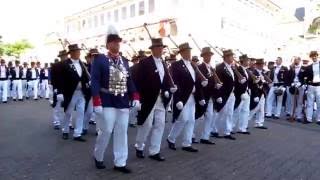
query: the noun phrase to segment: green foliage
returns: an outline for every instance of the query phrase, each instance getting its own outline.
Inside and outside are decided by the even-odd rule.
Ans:
[[[25,50],[33,48],[33,46],[26,40],[25,39],[17,41],[13,43],[3,43],[1,40],[2,37],[0,35],[0,55],[4,55],[11,56],[20,57],[20,56]]]

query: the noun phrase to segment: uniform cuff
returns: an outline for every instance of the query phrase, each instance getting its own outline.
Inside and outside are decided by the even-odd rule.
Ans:
[[[101,101],[100,96],[94,96],[93,99],[93,106],[101,106],[102,105]]]
[[[136,92],[132,94],[132,100],[140,100],[140,96],[139,93]]]

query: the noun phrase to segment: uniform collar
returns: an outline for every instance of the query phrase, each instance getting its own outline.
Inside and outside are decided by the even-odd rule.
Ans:
[[[71,58],[72,63],[79,63],[79,60],[76,60]]]
[[[188,60],[182,59],[185,64],[190,64],[192,63]]]

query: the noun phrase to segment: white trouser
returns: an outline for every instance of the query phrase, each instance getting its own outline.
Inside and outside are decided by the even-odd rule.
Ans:
[[[8,98],[12,97],[11,90],[11,85],[12,81],[11,80],[7,80],[7,92],[6,90],[7,94],[7,97],[10,97]]]
[[[12,83],[13,84],[12,87],[12,95],[13,99],[22,99],[22,84],[21,79],[17,79],[19,80],[13,80]]]
[[[136,108],[130,108],[129,113],[129,124],[136,124],[137,122],[137,116],[138,112],[137,112]]]
[[[143,125],[139,126],[138,125],[138,130],[136,138],[136,142],[135,146],[137,149],[142,151],[144,149],[147,138],[151,129],[152,129],[151,133],[150,142],[149,153],[150,155],[154,155],[160,152],[161,142],[165,126],[165,120],[166,112],[164,107],[160,96],[159,96],[154,106],[146,120]]]
[[[83,127],[84,112],[85,106],[85,99],[83,94],[81,90],[75,90],[69,105],[66,110],[65,113],[65,117],[62,123],[62,132],[65,133],[69,133],[69,125],[71,121],[72,111],[73,113],[75,106],[76,108],[75,127],[73,137],[77,137],[81,136],[82,131]]]
[[[190,95],[179,116],[175,122],[173,124],[171,130],[169,134],[168,139],[170,142],[175,143],[176,139],[180,134],[183,129],[183,135],[182,146],[185,147],[191,146],[192,142],[192,138],[195,122],[195,100],[193,95]]]
[[[233,117],[235,98],[234,93],[231,93],[226,103],[222,109],[220,111],[217,116],[217,120],[216,123],[218,131],[219,134],[230,135],[231,131],[232,132],[233,121]]]
[[[316,121],[320,121],[320,108],[317,107],[320,107],[320,86],[313,86],[309,85],[308,87],[307,98],[307,112],[306,110],[307,121],[312,122],[313,117],[314,101],[316,101],[316,107],[317,105],[316,114]]]
[[[122,109],[112,108],[103,108],[102,114],[97,115],[97,120],[96,118],[98,129],[98,134],[94,150],[94,155],[97,161],[103,161],[104,157],[104,154],[110,140],[111,136],[113,132],[113,145],[114,161],[114,165],[120,167],[126,166],[126,163],[128,155],[128,147],[127,134],[129,114],[129,108]]]
[[[47,98],[49,98],[50,88],[49,89],[48,79],[44,79],[43,81],[42,79],[41,88],[41,96]]]
[[[233,119],[233,129],[234,131],[247,132],[248,123],[249,119],[250,107],[250,97],[247,92],[246,94],[245,92],[246,99],[242,99],[238,107],[234,110]]]
[[[87,130],[89,125],[89,121],[91,120],[94,113],[93,112],[93,106],[92,97],[88,103],[88,105],[84,115],[83,128],[83,129]]]
[[[286,114],[291,114],[293,105],[293,101],[291,97],[292,94],[289,92],[289,87],[286,88],[286,93],[287,97],[286,99],[285,110]]]
[[[202,130],[202,134],[201,139],[208,140],[209,140],[210,136],[210,134],[212,131],[212,127],[215,126],[215,121],[214,110],[214,106],[213,101],[210,97],[209,103],[208,101],[208,106],[204,115],[204,121]]]
[[[299,87],[298,90],[298,95],[296,95],[296,106],[295,111],[294,113],[293,110],[295,96],[294,95],[290,93],[288,97],[289,98],[290,98],[292,103],[290,104],[292,104],[290,108],[290,115],[293,115],[291,114],[295,113],[295,118],[300,119],[304,118],[303,117],[303,112],[302,114],[303,106],[303,101],[304,91],[303,87]]]
[[[22,96],[29,97],[27,95],[28,89],[27,84],[27,80],[21,80],[22,88]]]
[[[268,116],[272,116],[273,105],[275,100],[276,99],[277,99],[274,115],[278,117],[280,117],[282,105],[283,98],[283,94],[279,96],[276,97],[275,92],[274,94],[275,89],[279,88],[277,87],[272,86],[270,89],[270,90],[267,96],[266,109],[266,115]]]
[[[28,83],[28,93],[29,95],[32,94],[34,99],[37,99],[38,97],[38,80],[30,80]]]
[[[256,116],[255,115],[256,118],[255,123],[255,127],[262,127],[264,122],[264,113],[265,103],[265,99],[264,95],[262,95],[257,106],[252,110],[250,112],[249,120],[251,120],[254,116],[255,114]]]
[[[2,102],[8,101],[7,100],[8,94],[7,89],[8,91],[8,81],[6,80],[0,80],[0,89],[1,93],[2,97],[1,95]]]
[[[61,105],[62,101],[57,101],[57,103],[55,107],[53,109],[53,124],[54,126],[59,125],[61,125],[62,120],[63,122],[64,114],[64,110],[62,106]]]

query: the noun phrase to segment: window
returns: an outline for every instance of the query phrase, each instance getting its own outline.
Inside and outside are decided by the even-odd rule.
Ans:
[[[144,15],[145,11],[144,1],[140,1],[142,2],[139,2],[139,13],[140,17],[142,15]]]
[[[78,21],[77,24],[77,31],[80,31],[81,29],[81,21]]]
[[[111,12],[108,12],[107,15],[107,19],[109,22],[112,21]]]
[[[130,7],[130,17],[134,17],[135,15],[135,11],[136,7],[135,9],[135,4],[132,4]]]
[[[127,8],[126,7],[122,7],[122,11],[121,9],[122,13],[122,18],[123,20],[126,19],[127,15]]]
[[[101,26],[105,25],[105,19],[104,14],[100,14],[100,20]]]
[[[88,27],[89,29],[92,28],[92,18],[90,16],[88,19]]]
[[[94,27],[98,27],[98,16],[94,16]]]
[[[119,12],[120,11],[116,10],[114,12],[114,21],[117,22],[118,22],[119,18]]]
[[[149,13],[150,13],[154,12],[155,8],[155,0],[149,0]]]
[[[82,21],[82,29],[86,28],[86,20],[84,18]]]

